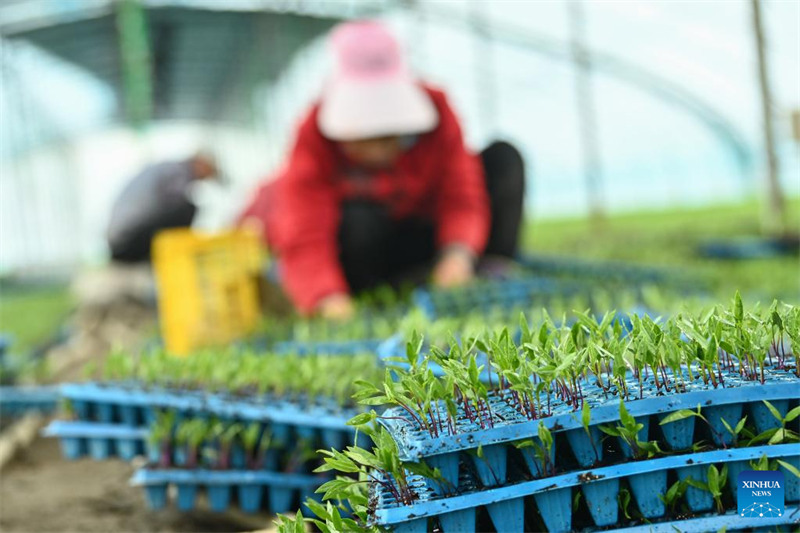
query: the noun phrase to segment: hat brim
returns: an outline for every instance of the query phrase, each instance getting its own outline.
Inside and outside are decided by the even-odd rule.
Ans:
[[[386,80],[335,80],[324,93],[318,118],[318,126],[325,137],[337,141],[349,141],[395,135],[418,134],[433,130],[438,123],[439,117],[433,102],[422,87],[410,79],[393,78]]]

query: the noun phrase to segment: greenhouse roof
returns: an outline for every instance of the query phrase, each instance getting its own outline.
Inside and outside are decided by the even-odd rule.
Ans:
[[[12,0],[0,8],[0,32],[8,40],[23,40],[81,69],[113,89],[117,97],[119,117],[126,115],[136,123],[152,119],[188,119],[210,121],[247,121],[250,114],[247,107],[249,91],[259,83],[276,79],[300,48],[343,18],[368,15],[381,7],[384,2],[281,2],[258,0],[229,0],[223,3],[204,0],[149,0],[116,2],[109,0],[60,0],[49,2],[30,0]]]

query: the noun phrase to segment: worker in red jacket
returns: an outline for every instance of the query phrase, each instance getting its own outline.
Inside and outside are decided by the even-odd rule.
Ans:
[[[396,284],[432,270],[432,282],[439,287],[459,286],[472,280],[479,258],[486,256],[514,257],[522,214],[524,179],[522,158],[508,143],[494,143],[477,157],[465,147],[459,122],[442,92],[416,81],[406,69],[397,43],[385,27],[376,22],[350,22],[339,26],[331,36],[336,59],[336,71],[317,103],[301,123],[288,163],[275,180],[261,187],[240,220],[256,220],[263,229],[267,242],[279,257],[279,271],[284,288],[299,311],[342,319],[353,315],[352,294],[382,284]]]

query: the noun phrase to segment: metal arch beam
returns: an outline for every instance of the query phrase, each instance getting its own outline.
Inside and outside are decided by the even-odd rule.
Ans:
[[[6,37],[14,37],[19,34],[54,26],[78,22],[91,19],[100,18],[113,14],[114,8],[114,0],[93,0],[84,2],[67,2],[59,3],[57,8],[53,7],[54,3],[46,2],[19,2],[0,7],[0,34]]]
[[[317,17],[309,18],[290,14],[279,20],[273,17],[260,17],[253,20],[252,33],[241,44],[243,52],[241,56],[246,59],[237,63],[230,71],[230,80],[217,104],[214,117],[219,120],[224,117],[235,122],[250,123],[254,120],[253,91],[259,83],[276,80],[282,70],[280,64],[274,60],[274,56],[288,55],[293,56],[300,50],[303,41],[309,42],[323,34],[337,23],[339,19],[328,17]],[[293,24],[302,21],[305,32],[292,31]],[[272,48],[272,57],[265,57],[261,52]]]
[[[349,0],[333,4],[324,0],[308,0],[301,3],[290,0],[133,0],[81,0],[65,3],[66,9],[56,9],[53,3],[22,0],[12,5],[0,6],[0,30],[11,39],[25,39],[80,67],[111,86],[119,96],[125,116],[134,126],[144,124],[150,117],[171,118],[176,112],[182,119],[191,114],[198,119],[216,122],[249,116],[232,106],[233,93],[243,97],[257,74],[273,76],[280,71],[287,57],[270,61],[270,69],[258,69],[254,60],[242,66],[233,61],[221,61],[213,48],[226,46],[228,55],[254,49],[259,40],[252,33],[263,19],[305,19],[312,31],[292,36],[289,54],[297,51],[304,39],[309,40],[342,19],[375,13],[394,0]],[[221,28],[225,42],[214,44],[202,38],[198,41],[203,65],[198,64],[198,53],[192,54],[185,42],[188,30],[197,33],[197,26],[214,29],[215,25],[208,22],[209,16],[225,18],[227,28]],[[116,48],[119,41],[121,45],[117,54],[106,59],[93,50]],[[199,92],[193,88],[199,84],[208,88]],[[199,66],[214,68],[201,68],[196,75],[190,70]],[[208,97],[209,90],[217,91],[217,95]],[[282,24],[273,22],[272,27],[280,28]]]
[[[684,110],[702,122],[732,150],[743,175],[747,175],[754,159],[752,149],[729,120],[709,104],[683,87],[648,70],[608,53],[593,51],[593,64],[596,69],[632,85]],[[250,12],[254,11],[326,17],[335,16],[346,18],[374,14],[387,7],[395,7],[400,4],[394,0],[353,1],[348,4],[350,13],[339,4],[335,14],[329,2],[276,2],[272,0],[228,0],[223,6],[208,0],[140,0],[145,8],[183,7],[187,9]],[[10,38],[40,28],[106,16],[112,13],[114,2],[110,0],[95,0],[91,2],[75,2],[75,10],[61,10],[31,9],[30,5],[47,6],[47,2],[23,2],[0,8],[0,32]],[[512,24],[487,20],[485,31],[497,41],[531,50],[561,61],[571,61],[569,46],[555,39],[533,34],[528,29]],[[417,12],[423,17],[432,17],[437,21],[471,31],[470,19],[449,9],[426,6]]]
[[[374,16],[386,9],[397,5],[398,0],[342,0],[335,2],[327,0],[307,0],[300,2],[293,0],[226,0],[222,2],[215,0],[140,0],[145,9],[176,8],[214,12],[268,13],[343,19]],[[36,0],[18,1],[12,4],[0,6],[0,33],[7,38],[32,31],[64,24],[112,15],[118,0],[75,0],[71,2],[51,2]]]
[[[682,86],[635,64],[608,53],[592,50],[593,68],[627,83],[685,111],[699,120],[719,139],[729,147],[734,155],[742,177],[749,178],[754,159],[753,150],[731,122],[711,105]],[[489,37],[506,44],[534,51],[560,61],[572,61],[569,45],[558,40],[532,33],[529,29],[520,27],[512,23],[502,23],[488,19],[485,23],[485,30]],[[455,26],[470,32],[472,23],[466,16],[455,13],[451,10],[428,6],[419,10],[422,17],[429,17],[439,23]]]

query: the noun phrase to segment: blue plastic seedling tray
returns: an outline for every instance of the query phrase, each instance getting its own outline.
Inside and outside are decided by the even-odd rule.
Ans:
[[[245,512],[252,513],[264,510],[274,513],[282,513],[296,509],[298,504],[308,498],[319,499],[314,491],[331,477],[327,476],[294,474],[257,470],[191,470],[146,468],[137,470],[132,479],[130,484],[145,487],[148,506],[156,511],[167,506],[167,489],[169,485],[177,486],[177,495],[176,504],[181,511],[188,511],[196,508],[198,491],[205,490],[210,508],[216,512],[225,512],[232,504],[232,498],[235,494],[240,509]]]
[[[117,457],[127,460],[144,453],[144,443],[148,434],[148,430],[144,428],[136,428],[122,425],[67,421],[53,421],[42,431],[45,436],[59,438],[63,454],[67,459],[74,460],[89,455],[92,459],[100,460]]]
[[[793,242],[780,238],[748,237],[739,237],[734,239],[710,241],[698,246],[698,254],[707,258],[725,260],[753,260],[795,255],[796,256],[798,248],[796,240]]]
[[[234,442],[224,453],[228,454],[224,458],[219,443],[213,439],[205,441],[197,446],[196,457],[197,462],[195,468],[217,469],[223,460],[227,459],[228,469],[254,469],[272,471],[283,471],[287,469],[297,473],[306,472],[321,463],[312,465],[306,460],[292,466],[283,463],[282,459],[300,446],[307,446],[311,449],[317,449],[321,447],[341,449],[353,444],[353,439],[345,440],[342,432],[336,432],[341,438],[333,443],[330,438],[320,442],[301,433],[296,436],[309,442],[299,443],[294,439],[290,440],[287,434],[270,434],[270,447],[260,451],[259,465],[254,467],[248,463],[248,453],[240,442]],[[187,445],[178,443],[173,439],[169,447],[165,448],[161,442],[146,441],[145,447],[148,463],[162,467],[166,464],[176,468],[186,468],[189,460]],[[361,432],[358,436],[357,444],[363,448],[370,446],[369,438]],[[267,428],[264,424],[262,431]]]
[[[62,395],[71,401],[74,411],[80,419],[114,423],[130,424],[135,426],[146,425],[153,421],[158,409],[172,409],[183,415],[203,413],[226,419],[265,422],[274,435],[289,440],[293,434],[308,439],[314,439],[318,435],[321,442],[325,447],[334,447],[352,438],[354,430],[345,423],[359,412],[353,409],[340,409],[332,403],[300,404],[268,396],[249,396],[245,398],[225,394],[186,390],[176,391],[165,389],[145,389],[133,385],[127,386],[116,384],[103,385],[89,383],[63,385],[61,389]]]
[[[561,298],[583,293],[590,293],[592,288],[589,284],[543,278],[523,278],[519,279],[484,281],[478,284],[451,290],[430,289],[416,289],[413,294],[413,300],[416,306],[423,310],[428,317],[433,318],[466,314],[477,311],[485,311],[491,309],[511,309],[522,306],[531,307],[536,304],[545,306],[551,298]]]
[[[401,460],[414,462],[421,458],[523,439],[536,435],[540,421],[551,431],[583,430],[580,420],[580,412],[554,398],[551,405],[552,416],[531,420],[524,417],[496,393],[489,396],[493,412],[502,414],[504,420],[495,422],[494,428],[482,429],[462,415],[457,421],[457,433],[434,438],[407,418],[407,413],[398,407],[387,410],[381,422],[391,433],[398,446]],[[777,423],[763,406],[762,400],[768,400],[785,415],[791,401],[796,398],[800,380],[791,373],[782,372],[768,375],[767,383],[740,381],[736,383],[733,376],[725,377],[728,386],[721,388],[703,388],[701,383],[695,383],[696,388],[687,392],[638,398],[638,385],[635,379],[629,378],[630,398],[625,402],[628,412],[636,417],[656,415],[660,418],[680,409],[695,409],[699,403],[703,413],[724,437],[727,433],[719,418],[720,413],[730,425],[735,425],[743,415],[743,404],[751,404],[757,426],[767,429]],[[591,426],[617,421],[619,417],[619,399],[611,393],[606,398],[595,385],[585,385],[583,389],[585,400],[591,406]],[[693,426],[688,428],[688,422],[681,421],[661,426],[666,432],[665,439],[673,450],[689,448],[692,444]],[[697,423],[697,418],[684,419]],[[729,440],[716,444],[730,444]]]
[[[549,532],[572,531],[572,509],[574,490],[582,492],[596,527],[620,526],[624,520],[618,512],[617,497],[621,481],[646,476],[652,477],[647,492],[633,496],[631,505],[636,505],[647,519],[653,521],[659,518],[666,520],[666,510],[657,495],[667,491],[667,476],[661,473],[673,472],[680,478],[688,468],[695,479],[704,479],[698,471],[707,472],[708,466],[714,464],[721,469],[723,464],[729,465],[729,478],[734,475],[728,490],[736,490],[736,472],[749,468],[749,463],[764,456],[800,462],[800,446],[792,444],[720,450],[631,462],[568,473],[485,490],[473,491],[443,497],[432,491],[419,490],[420,501],[406,506],[398,505],[389,492],[374,485],[370,488],[377,497],[377,505],[372,519],[374,523],[402,533],[428,532],[428,521],[435,516],[443,533],[474,531],[476,526],[476,512],[478,508],[485,508],[497,531],[511,533],[525,531],[525,518],[537,512]],[[694,512],[710,512],[714,503],[709,493],[694,495],[686,491],[685,501]],[[681,531],[686,531],[681,520],[667,523]],[[424,484],[424,480],[413,479],[412,484]],[[783,525],[792,519],[785,513]]]
[[[536,438],[541,421],[556,437],[553,461],[556,468],[562,470],[572,462],[584,468],[603,461],[604,442],[597,425],[617,422],[619,417],[619,400],[610,394],[607,399],[585,386],[584,392],[591,407],[590,437],[585,431],[580,421],[580,413],[562,403],[552,403],[552,416],[530,421],[496,395],[491,397],[492,410],[504,418],[492,428],[483,429],[463,416],[458,419],[456,434],[431,437],[429,433],[413,424],[402,409],[393,408],[385,412],[381,422],[390,432],[398,446],[400,459],[409,462],[424,460],[430,465],[439,468],[448,482],[454,486],[458,486],[462,461],[471,461],[478,470],[489,469],[493,475],[480,476],[484,487],[503,485],[506,481],[504,473],[508,460],[508,453],[515,441]],[[658,440],[665,443],[666,450],[686,450],[694,443],[695,426],[705,423],[694,417],[661,426],[657,423],[670,413],[682,409],[694,409],[700,404],[704,415],[718,434],[714,439],[716,446],[731,446],[732,439],[722,423],[723,418],[733,427],[746,414],[760,428],[774,427],[777,422],[763,405],[762,400],[769,400],[784,416],[797,395],[799,380],[791,374],[781,373],[765,384],[746,382],[740,386],[714,389],[700,389],[684,393],[625,401],[628,412],[644,425],[640,440]],[[540,477],[537,461],[531,448],[520,449],[531,476]],[[484,458],[468,452],[481,446]],[[631,387],[632,398],[639,395]],[[625,453],[625,446],[620,445],[621,451]],[[656,433],[658,426],[662,435]]]
[[[54,411],[57,406],[59,395],[58,387],[48,386],[4,386],[0,388],[0,413],[5,416],[17,416],[32,411],[46,413]]]
[[[285,341],[276,343],[273,348],[274,352],[283,354],[306,355],[354,355],[366,353],[376,353],[379,348],[384,341],[380,339],[367,339],[363,340],[341,341]]]
[[[615,533],[705,533],[711,531],[725,531],[750,530],[759,532],[772,531],[781,531],[772,528],[790,524],[796,525],[800,519],[800,506],[787,506],[780,517],[741,517],[733,511],[722,515],[716,514],[710,514],[700,517],[668,522],[655,523],[609,530]]]
[[[539,274],[560,276],[564,275],[585,278],[625,281],[627,283],[656,283],[673,282],[685,284],[695,282],[672,270],[656,267],[611,261],[592,261],[575,258],[552,256],[521,255],[517,257],[517,262],[524,267],[532,270]]]

